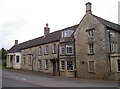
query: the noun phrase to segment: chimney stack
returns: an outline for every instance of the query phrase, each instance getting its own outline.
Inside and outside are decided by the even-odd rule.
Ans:
[[[44,27],[44,36],[45,36],[50,33],[50,28],[48,27],[48,23],[46,23],[46,27]]]
[[[15,45],[18,45],[18,40],[15,40]]]
[[[92,13],[91,7],[92,9],[91,5],[93,5],[89,2],[87,3],[86,4],[86,13],[92,14],[90,13]]]

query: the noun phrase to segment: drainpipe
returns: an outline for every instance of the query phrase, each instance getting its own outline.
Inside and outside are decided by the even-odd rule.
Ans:
[[[76,66],[76,54],[75,50],[76,52],[75,47],[75,39],[73,37],[74,41],[74,56],[75,60],[74,64],[75,76],[76,77],[77,77],[77,73]]]
[[[59,59],[59,43],[58,45],[58,55],[57,59],[58,57],[57,63],[58,61],[58,67],[59,77],[60,75],[60,70]]]
[[[111,73],[111,61],[110,57],[111,51],[111,37],[110,30],[106,30],[108,31],[109,43],[109,59],[110,71]]]

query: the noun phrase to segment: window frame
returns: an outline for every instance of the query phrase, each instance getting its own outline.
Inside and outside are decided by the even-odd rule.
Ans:
[[[48,60],[45,60],[45,64],[44,69],[47,70],[48,70]]]
[[[61,71],[65,71],[65,61],[63,60],[61,60],[60,63],[60,69]],[[62,63],[63,61],[64,63],[63,62],[64,65],[62,65]]]
[[[61,45],[60,48],[60,55],[65,55],[65,45]]]
[[[39,47],[38,52],[38,56],[41,56],[42,54],[42,47]]]
[[[32,56],[29,56],[29,63],[27,64],[32,65]]]
[[[93,73],[95,73],[95,61],[93,60],[89,60],[88,63],[88,72]],[[94,62],[94,67],[93,71],[90,70],[90,62]]]
[[[45,50],[44,54],[47,55],[49,54],[49,50],[48,46],[45,46]]]
[[[24,55],[23,60],[23,65],[25,65],[25,59],[26,59]]]
[[[20,63],[20,56],[18,55],[16,55],[16,63]]]
[[[94,29],[91,29],[87,31],[88,33],[88,38],[93,38],[94,36]]]
[[[73,45],[66,45],[66,54],[71,55],[73,54]],[[71,47],[72,49],[71,53],[70,54],[70,50],[67,49]]]
[[[74,61],[73,60],[68,60],[66,61],[66,69],[67,71],[74,71]],[[69,66],[68,66],[68,62],[72,62],[72,67],[71,67],[70,63]],[[71,67],[69,70],[68,67]],[[71,69],[72,68],[72,69]]]
[[[53,44],[52,47],[52,54],[56,54],[56,49],[57,45],[55,44]]]
[[[120,61],[120,59],[117,59],[116,61],[117,67],[117,72],[120,72],[118,69],[119,69],[118,66],[118,60]]]
[[[88,54],[95,54],[95,50],[94,43],[88,43]],[[91,47],[89,46],[92,45]]]

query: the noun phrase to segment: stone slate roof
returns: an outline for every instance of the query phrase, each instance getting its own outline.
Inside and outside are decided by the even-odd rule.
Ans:
[[[38,46],[44,44],[55,42],[60,40],[61,36],[61,32],[65,30],[70,29],[75,31],[77,28],[79,24],[63,29],[49,34],[44,37],[44,36],[33,39],[19,44],[18,45],[14,45],[9,51],[9,53],[20,52],[22,48],[23,49],[30,48],[36,46]],[[117,31],[120,31],[120,25],[116,24],[101,18],[97,16],[93,15],[96,19],[97,19],[103,24],[107,27]]]
[[[61,33],[62,31],[70,29],[75,31],[77,29],[78,25],[79,24],[69,27],[66,28],[58,31],[56,31],[52,33],[47,34],[45,37],[43,36],[37,38],[24,42],[17,45],[15,45],[9,50],[9,54],[10,53],[20,52],[22,48],[23,49],[29,48],[37,46],[44,44],[50,43],[58,41],[60,41],[61,35]]]
[[[94,15],[93,14],[94,17],[107,27],[117,31],[120,31],[120,25],[116,24],[106,20]]]

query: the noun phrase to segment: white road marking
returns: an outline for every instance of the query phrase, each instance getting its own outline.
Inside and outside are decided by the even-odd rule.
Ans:
[[[19,78],[22,80],[27,80],[24,78]]]

